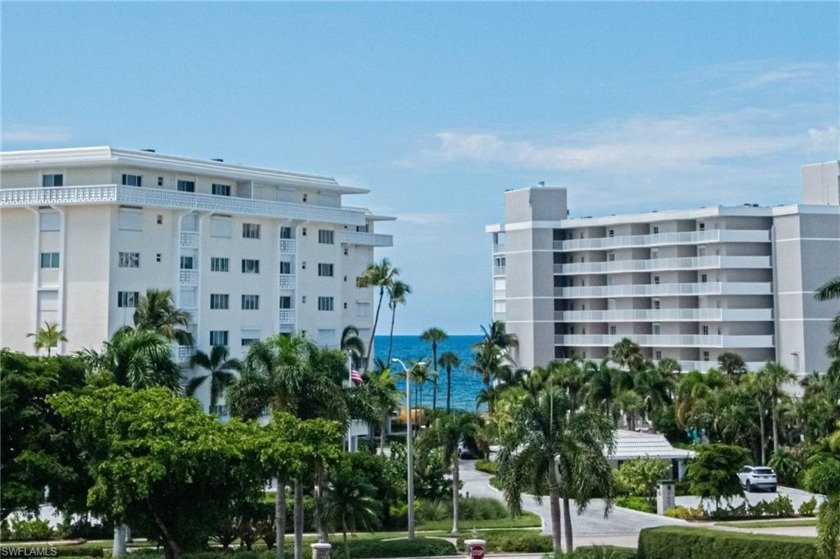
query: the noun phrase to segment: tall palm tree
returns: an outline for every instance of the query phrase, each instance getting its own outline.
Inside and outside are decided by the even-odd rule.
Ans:
[[[399,408],[399,393],[390,367],[384,366],[375,371],[368,371],[365,375],[365,381],[362,386],[372,400],[378,412],[380,424],[380,454],[384,456],[387,437],[388,424],[391,413]]]
[[[503,434],[499,460],[499,476],[507,503],[513,513],[521,511],[521,492],[528,483],[534,487],[537,498],[548,490],[552,532],[555,552],[560,552],[562,544],[560,502],[562,497],[567,551],[572,552],[573,542],[570,508],[571,500],[575,500],[579,514],[583,512],[594,495],[601,495],[605,501],[605,514],[611,509],[613,494],[612,475],[605,454],[611,452],[614,446],[613,428],[608,416],[591,410],[581,411],[572,409],[570,399],[559,386],[548,385],[534,397],[530,396],[521,401],[510,429]]]
[[[393,335],[396,309],[399,304],[405,304],[407,295],[411,293],[411,289],[409,285],[399,280],[394,280],[387,288],[389,299],[389,307],[392,314],[389,335],[389,345],[387,362],[391,362],[393,339]]]
[[[199,367],[206,370],[208,374],[195,377],[188,382],[185,393],[192,396],[199,387],[209,378],[210,382],[210,393],[208,413],[213,414],[217,413],[217,404],[219,396],[223,394],[225,390],[236,378],[236,373],[242,368],[239,359],[230,358],[227,348],[223,346],[213,346],[209,355],[199,350],[194,353],[190,359],[189,364],[191,368]]]
[[[460,365],[460,360],[455,353],[448,351],[442,354],[438,362],[438,365],[444,368],[447,374],[446,387],[446,409],[447,415],[451,410],[451,396],[452,374],[452,369]]]
[[[771,399],[771,413],[774,453],[780,452],[778,425],[779,421],[779,410],[782,399],[788,398],[782,387],[787,383],[796,381],[796,376],[790,371],[780,364],[775,362],[768,362],[760,371],[764,381],[767,392]]]
[[[115,333],[109,341],[105,342],[101,352],[90,349],[82,350],[79,354],[89,371],[108,371],[118,385],[139,389],[155,386],[163,386],[179,392],[181,388],[181,370],[172,359],[169,341],[161,335],[153,331],[123,327]]]
[[[379,299],[376,310],[375,317],[367,350],[364,360],[364,366],[366,370],[369,366],[371,353],[379,318],[380,312],[386,289],[394,282],[399,274],[399,269],[391,266],[390,262],[387,258],[383,258],[381,262],[369,265],[357,279],[357,287],[371,287],[379,289]]]
[[[506,351],[510,349],[514,349],[518,347],[518,340],[515,334],[507,333],[505,321],[495,320],[486,329],[482,324],[481,329],[484,335],[485,340],[495,345],[502,350]]]
[[[623,338],[618,342],[609,350],[608,355],[610,359],[626,371],[633,371],[642,368],[645,359],[642,353],[640,346],[628,338]]]
[[[47,357],[51,357],[51,349],[57,347],[60,342],[67,342],[68,340],[63,330],[60,329],[57,323],[53,322],[45,322],[43,327],[36,332],[27,334],[27,337],[35,337],[34,344],[36,352],[46,348],[47,353]]]
[[[724,352],[718,356],[719,369],[733,380],[737,382],[746,371],[746,365],[740,354],[733,352]]]
[[[758,420],[760,443],[761,464],[766,466],[767,462],[766,450],[767,442],[765,430],[765,424],[766,406],[769,390],[766,382],[766,377],[758,373],[751,372],[746,374],[743,378],[740,386],[743,392],[755,402],[758,415]]]
[[[433,327],[426,330],[421,334],[420,339],[431,344],[432,352],[432,366],[436,374],[439,363],[437,354],[438,344],[444,342],[447,338],[447,333],[442,329]],[[438,385],[437,374],[433,379],[433,398],[432,403],[433,417],[436,411]]]
[[[148,330],[156,332],[169,340],[176,341],[179,345],[192,346],[192,337],[189,331],[191,316],[189,312],[175,308],[172,290],[147,289],[146,294],[140,296],[133,317],[135,327],[139,330]]]
[[[354,369],[360,369],[365,355],[365,346],[364,342],[359,336],[359,331],[357,327],[353,325],[348,325],[343,329],[340,341],[340,349],[351,356],[351,364]]]
[[[444,466],[449,468],[452,476],[452,506],[453,510],[451,534],[458,534],[458,522],[460,477],[459,464],[461,443],[466,440],[472,440],[479,443],[479,451],[485,451],[487,446],[483,436],[484,421],[477,413],[456,412],[445,416],[438,422],[424,435],[420,445],[423,449],[441,448],[444,460]]]

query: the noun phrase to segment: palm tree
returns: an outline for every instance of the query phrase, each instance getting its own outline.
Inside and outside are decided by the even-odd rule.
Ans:
[[[348,325],[343,329],[341,337],[340,346],[340,350],[350,355],[351,359],[351,364],[354,369],[361,368],[362,361],[365,355],[365,345],[363,341],[359,336],[359,331],[357,327],[353,325]]]
[[[439,363],[437,354],[438,344],[444,342],[447,338],[447,333],[442,329],[433,327],[426,330],[421,334],[420,339],[431,344],[432,350],[432,366],[437,374],[437,367]],[[433,379],[433,388],[432,413],[434,417],[436,410],[438,388],[437,375]]]
[[[518,340],[515,334],[506,332],[506,325],[504,321],[496,320],[491,323],[487,329],[482,324],[481,329],[484,335],[485,340],[495,345],[500,349],[504,351],[518,347]]]
[[[351,558],[347,536],[348,531],[355,531],[359,526],[372,531],[379,523],[379,514],[382,504],[376,500],[375,496],[377,491],[376,487],[369,483],[360,472],[354,471],[347,460],[331,476],[325,510],[326,515],[333,525],[342,531],[346,559]]]
[[[109,341],[105,342],[101,353],[91,349],[85,349],[78,353],[90,372],[106,371],[112,375],[114,382],[119,385],[139,389],[155,386],[163,386],[179,392],[181,388],[181,370],[172,359],[169,341],[161,335],[153,331],[123,327],[115,333]]]
[[[378,412],[380,424],[380,454],[384,455],[385,451],[388,424],[391,413],[399,408],[399,392],[397,389],[390,367],[381,367],[376,371],[368,371],[365,375],[365,382],[362,387],[368,394],[373,401],[374,405]]]
[[[36,352],[46,348],[47,353],[47,357],[51,357],[51,349],[58,346],[59,342],[68,342],[67,338],[64,332],[59,327],[57,323],[51,322],[45,322],[43,328],[39,329],[37,333],[29,333],[26,337],[35,337],[34,344]]]
[[[446,389],[446,409],[447,415],[451,410],[451,395],[452,373],[452,369],[460,365],[460,360],[455,353],[448,351],[442,354],[438,362],[438,365],[444,368],[447,374]]]
[[[391,362],[393,339],[393,335],[396,309],[399,304],[405,304],[407,295],[411,293],[411,289],[409,285],[399,280],[394,280],[387,288],[389,296],[389,307],[392,313],[389,336],[389,346],[387,362]]]
[[[763,376],[764,385],[771,399],[771,403],[773,442],[774,453],[780,452],[778,427],[779,419],[779,411],[781,400],[787,396],[783,389],[784,384],[796,381],[796,376],[782,365],[775,362],[768,362],[762,369],[759,374]]]
[[[421,442],[421,448],[429,449],[440,447],[444,458],[444,466],[449,467],[452,477],[452,506],[453,510],[451,534],[458,534],[459,493],[460,489],[459,461],[461,444],[466,440],[473,440],[479,443],[480,451],[486,450],[486,443],[483,438],[484,421],[477,413],[456,412],[445,416],[426,433]]]
[[[394,282],[399,273],[398,268],[392,267],[390,262],[387,258],[383,258],[379,264],[374,263],[368,266],[357,280],[357,287],[370,287],[379,288],[379,300],[377,306],[369,343],[367,347],[367,352],[364,359],[364,366],[367,371],[369,365],[371,352],[378,323],[380,312],[386,289]]]
[[[590,410],[580,411],[572,409],[570,398],[557,386],[549,384],[534,397],[530,396],[521,401],[510,429],[503,434],[499,460],[499,476],[507,503],[513,513],[518,514],[521,509],[521,493],[526,484],[532,484],[537,499],[548,490],[552,532],[555,552],[562,550],[560,501],[562,497],[565,522],[566,548],[570,553],[573,548],[570,502],[575,499],[579,515],[586,508],[593,495],[601,495],[605,501],[605,515],[612,506],[613,484],[611,470],[604,453],[611,453],[614,446],[613,426],[607,416]]]
[[[625,371],[633,371],[642,368],[645,360],[641,350],[640,346],[628,338],[623,338],[613,346],[609,351],[609,358]]]
[[[754,400],[758,414],[758,420],[760,443],[761,465],[767,465],[766,448],[767,443],[765,429],[766,402],[769,390],[766,382],[766,377],[758,373],[750,372],[745,375],[740,386],[746,395]]]
[[[176,341],[179,345],[192,346],[192,337],[188,330],[190,326],[191,316],[189,312],[175,308],[172,290],[147,289],[146,295],[140,297],[133,318],[135,327],[139,330],[148,330],[156,332],[169,340]]]
[[[747,371],[745,363],[740,354],[733,352],[724,352],[718,356],[718,362],[720,366],[720,370],[728,376],[734,381],[736,381]]]
[[[213,414],[217,413],[217,404],[219,396],[223,394],[225,390],[236,378],[236,374],[241,368],[241,363],[236,358],[230,358],[227,348],[223,346],[213,346],[209,355],[200,350],[195,352],[190,359],[189,364],[191,368],[200,367],[206,370],[208,374],[192,378],[187,385],[186,394],[192,396],[205,380],[210,379],[210,395],[208,413]]]

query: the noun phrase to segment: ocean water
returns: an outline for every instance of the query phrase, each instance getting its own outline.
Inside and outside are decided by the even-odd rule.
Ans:
[[[472,346],[481,341],[482,337],[478,335],[465,336],[450,336],[443,342],[438,344],[437,354],[439,359],[443,352],[450,351],[457,355],[460,361],[459,367],[452,369],[452,387],[451,402],[452,408],[472,411],[476,411],[476,396],[483,387],[479,374],[472,372],[467,367],[473,363]],[[431,366],[431,344],[421,341],[419,335],[402,335],[393,337],[392,356],[400,359],[409,367],[409,361],[426,361]],[[446,399],[446,369],[439,368],[437,405],[439,409],[445,409]],[[388,335],[376,335],[374,356],[385,361],[388,355],[389,339]],[[433,389],[430,381],[423,386],[422,397],[422,405],[431,407]],[[405,386],[403,381],[398,381],[398,387],[404,394]],[[412,405],[416,396],[414,391],[416,384],[412,389]],[[394,370],[400,369],[399,364],[394,364]]]

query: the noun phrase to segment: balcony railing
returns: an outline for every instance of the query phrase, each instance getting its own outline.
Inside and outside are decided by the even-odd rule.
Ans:
[[[637,335],[628,336],[635,342],[643,347],[693,347],[738,348],[770,348],[774,347],[773,335]],[[572,346],[594,346],[609,347],[614,345],[628,335],[556,335],[555,340],[555,345]]]
[[[295,320],[296,314],[294,309],[279,309],[279,324],[284,325],[294,324]]]
[[[278,279],[278,284],[280,289],[286,290],[295,289],[295,274],[279,274]]]
[[[183,269],[179,271],[179,281],[180,285],[187,286],[194,286],[198,285],[199,275],[199,270],[183,270]]]
[[[348,231],[341,232],[340,240],[341,244],[358,245],[376,247],[389,247],[393,246],[393,237],[390,235],[385,235],[372,233]]]
[[[506,275],[505,274],[505,266],[494,266],[493,269],[493,275],[500,276]]]
[[[570,287],[562,287],[553,289],[555,297],[572,298],[627,297],[664,296],[723,295],[772,295],[772,284],[768,282],[710,282],[704,283],[637,284],[625,285]]]
[[[642,260],[622,260],[599,262],[554,264],[554,274],[578,274],[641,271],[696,269],[771,268],[770,256],[706,256],[704,257],[662,258]]]
[[[174,355],[177,363],[184,363],[188,361],[191,357],[193,353],[193,348],[189,346],[176,345],[175,348]]]
[[[102,185],[0,189],[0,207],[12,207],[50,205],[127,204],[144,206],[190,210],[329,223],[352,226],[366,225],[365,211],[361,209],[350,209],[258,199],[220,196],[208,194],[185,192],[149,187],[135,187],[110,184]]]
[[[180,246],[183,248],[199,248],[199,234],[196,232],[180,232]]]
[[[554,241],[553,248],[559,251],[566,251],[639,247],[659,246],[681,244],[693,244],[737,242],[754,243],[769,242],[769,232],[765,230],[724,230],[716,230],[681,232],[674,232],[646,235],[608,237]]]
[[[295,254],[297,251],[296,240],[292,239],[280,239],[278,249],[279,254],[284,254],[286,255],[291,254]]]
[[[555,320],[559,322],[628,322],[651,321],[693,321],[734,322],[773,321],[772,309],[732,309],[700,308],[698,309],[636,309],[614,310],[572,311],[555,311]]]
[[[684,361],[682,360],[678,362],[683,372],[698,371],[705,372],[712,368],[719,368],[719,365],[717,361]],[[758,362],[744,362],[748,371],[756,371],[767,365],[763,360]]]

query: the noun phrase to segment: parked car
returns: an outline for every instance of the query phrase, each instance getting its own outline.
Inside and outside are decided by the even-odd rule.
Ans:
[[[777,478],[775,473],[771,468],[763,466],[744,466],[738,474],[739,479],[742,486],[748,493],[755,489],[766,489],[774,493],[777,488]]]

